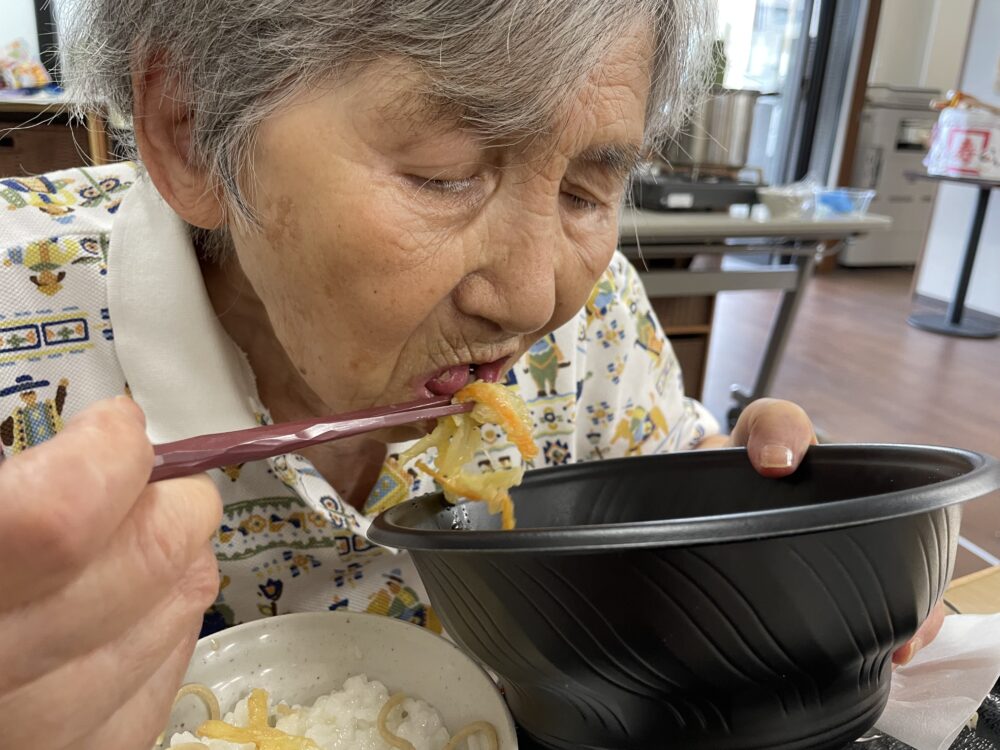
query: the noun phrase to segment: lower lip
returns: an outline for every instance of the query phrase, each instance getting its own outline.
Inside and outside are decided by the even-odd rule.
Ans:
[[[468,384],[471,376],[470,371],[468,366],[457,366],[444,371],[434,377],[426,382],[425,387],[430,394],[440,396],[452,396]]]
[[[440,373],[425,383],[424,388],[427,393],[432,396],[452,396],[468,384],[472,379],[493,383],[498,381],[506,365],[507,357],[491,362],[473,366],[470,372],[469,366],[456,366]]]
[[[507,362],[507,358],[503,358],[492,362],[479,365],[475,367],[475,377],[479,380],[490,383],[498,382],[504,370]]]

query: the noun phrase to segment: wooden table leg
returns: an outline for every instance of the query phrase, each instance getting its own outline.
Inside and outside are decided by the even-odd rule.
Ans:
[[[109,163],[108,137],[104,118],[92,112],[88,112],[86,116],[86,124],[88,135],[88,143],[90,158],[93,165],[98,166]]]

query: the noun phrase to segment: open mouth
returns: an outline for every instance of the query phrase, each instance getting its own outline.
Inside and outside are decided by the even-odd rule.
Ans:
[[[487,382],[497,382],[504,369],[508,358],[502,358],[492,362],[477,364],[469,364],[456,366],[442,371],[426,382],[425,387],[430,394],[442,396],[452,396],[475,379]]]

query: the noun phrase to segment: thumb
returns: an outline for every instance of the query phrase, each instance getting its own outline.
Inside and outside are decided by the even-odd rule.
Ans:
[[[751,463],[761,475],[772,477],[785,476],[795,471],[809,447],[817,442],[812,422],[802,408],[791,402],[774,399],[761,399],[749,405],[741,416],[731,437],[732,445],[746,446]]]

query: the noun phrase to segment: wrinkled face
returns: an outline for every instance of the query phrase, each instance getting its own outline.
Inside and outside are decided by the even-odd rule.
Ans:
[[[608,263],[617,242],[617,215],[626,177],[641,145],[649,81],[647,45],[639,38],[622,40],[594,70],[585,87],[554,120],[551,135],[505,145],[487,142],[445,114],[424,109],[415,117],[417,80],[397,64],[378,63],[343,85],[304,96],[262,125],[255,156],[253,204],[263,220],[263,232],[235,232],[237,257],[290,360],[315,395],[333,412],[454,392],[472,376],[496,378],[538,339],[575,316]]]

